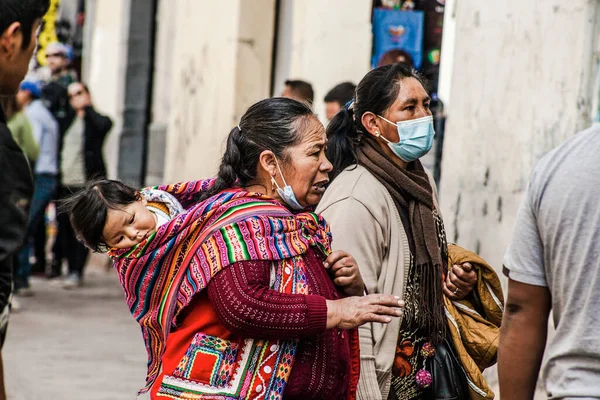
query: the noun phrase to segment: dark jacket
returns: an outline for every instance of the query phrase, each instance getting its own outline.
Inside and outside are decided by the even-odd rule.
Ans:
[[[94,177],[102,176],[106,177],[106,170],[102,150],[104,141],[113,124],[112,120],[108,117],[97,113],[91,106],[86,108],[84,120],[85,124],[84,153],[86,177],[88,180]]]
[[[48,109],[53,115],[58,123],[61,136],[63,136],[70,125],[75,115],[75,112],[70,105],[67,89],[68,84],[65,84],[58,81],[52,81],[43,87],[42,92],[42,100]]]
[[[12,256],[22,244],[28,226],[28,211],[33,191],[33,182],[30,167],[22,151],[13,138],[11,133],[6,125],[6,119],[3,111],[0,106],[0,311],[7,305],[12,285]]]
[[[97,177],[106,177],[106,170],[102,150],[104,141],[113,124],[110,118],[100,114],[91,106],[85,108],[84,123],[84,164],[87,180]],[[69,123],[70,126],[75,118],[72,118]]]

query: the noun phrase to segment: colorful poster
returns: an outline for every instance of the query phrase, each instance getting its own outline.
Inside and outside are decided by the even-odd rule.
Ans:
[[[373,21],[374,53],[372,63],[374,67],[380,64],[380,60],[386,56],[386,53],[399,50],[408,53],[412,59],[415,68],[420,68],[423,60],[424,13],[421,11],[405,11],[390,9],[378,8],[374,10]]]

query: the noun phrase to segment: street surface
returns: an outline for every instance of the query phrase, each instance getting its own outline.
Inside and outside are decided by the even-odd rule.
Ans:
[[[136,400],[136,392],[144,385],[146,356],[139,328],[127,309],[115,271],[90,267],[84,287],[69,291],[62,288],[56,283],[34,278],[32,285],[35,295],[28,298],[17,298],[22,308],[11,315],[7,339],[3,351],[5,378],[9,400]],[[140,395],[139,400],[148,398]]]

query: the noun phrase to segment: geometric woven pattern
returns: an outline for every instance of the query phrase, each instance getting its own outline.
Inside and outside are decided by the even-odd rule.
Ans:
[[[210,386],[221,387],[228,385],[233,375],[233,370],[235,363],[239,345],[235,343],[212,336],[201,333],[197,333],[183,358],[177,368],[174,372],[174,376],[189,379],[196,359],[202,357],[202,355],[215,357],[213,370],[210,379]]]

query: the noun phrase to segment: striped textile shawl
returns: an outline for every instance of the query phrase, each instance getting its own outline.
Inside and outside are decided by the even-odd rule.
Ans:
[[[213,276],[222,269],[236,262],[254,260],[265,260],[282,262],[301,258],[311,246],[326,256],[330,253],[331,236],[328,225],[321,217],[313,213],[292,214],[289,210],[271,198],[239,189],[226,190],[201,203],[192,205],[196,195],[212,185],[213,180],[201,180],[153,188],[172,194],[187,210],[176,216],[144,241],[129,249],[112,250],[108,253],[113,260],[131,312],[141,327],[148,355],[148,368],[146,386],[139,393],[146,392],[153,384],[160,372],[162,358],[170,330],[176,325],[176,318],[183,308],[189,304],[194,295],[205,289]]]

